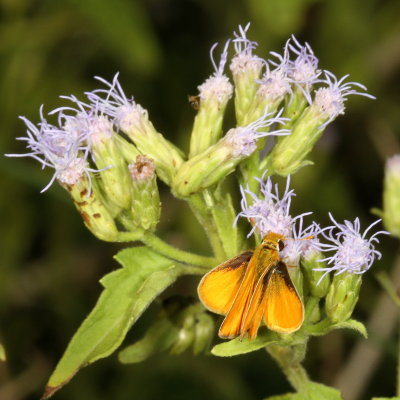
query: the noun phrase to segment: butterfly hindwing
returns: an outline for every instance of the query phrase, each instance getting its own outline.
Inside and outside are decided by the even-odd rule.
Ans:
[[[264,314],[264,319],[266,324],[269,329],[282,333],[290,333],[299,329],[304,319],[304,307],[295,287],[292,282],[285,263],[280,260],[271,270],[268,277],[265,292],[265,296],[267,299]]]

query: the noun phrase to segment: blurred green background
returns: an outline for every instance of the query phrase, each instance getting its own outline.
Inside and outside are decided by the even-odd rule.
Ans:
[[[299,40],[309,42],[320,60],[320,66],[340,76],[350,73],[351,79],[365,84],[377,100],[373,101],[360,97],[349,97],[346,114],[330,125],[311,157],[316,164],[301,171],[293,178],[297,193],[292,212],[314,210],[314,219],[326,223],[329,210],[340,220],[360,216],[364,227],[374,219],[370,212],[371,207],[381,207],[384,159],[399,151],[400,113],[400,2],[396,0],[240,0],[236,1],[186,0],[0,0],[0,17],[0,154],[23,152],[22,144],[15,141],[15,137],[24,135],[25,129],[18,116],[23,115],[36,122],[40,104],[48,111],[62,104],[58,95],[75,93],[79,98],[84,91],[96,88],[95,74],[110,80],[118,70],[125,91],[150,112],[151,119],[159,130],[186,150],[194,112],[186,97],[197,93],[197,86],[212,72],[208,50],[215,41],[224,42],[240,24],[252,23],[248,37],[259,42],[258,54],[266,58],[268,51],[280,51],[290,34],[294,33]],[[1,156],[0,224],[0,337],[6,348],[8,361],[0,364],[0,400],[38,399],[50,374],[72,335],[95,302],[101,290],[97,279],[118,266],[112,258],[119,246],[98,241],[86,230],[64,191],[55,185],[43,194],[39,193],[51,177],[51,171],[41,171],[39,164],[30,159],[11,159]],[[56,399],[96,400],[163,399],[253,400],[289,391],[290,387],[271,360],[260,352],[231,359],[220,359],[209,356],[157,356],[139,365],[121,366],[114,355],[83,370],[56,395]],[[306,365],[313,379],[328,384],[337,384],[339,375],[360,339],[351,333],[339,331],[311,342]],[[393,318],[387,322],[384,318],[368,341],[380,357],[363,383],[361,398],[394,395],[396,374],[396,333],[392,332]],[[196,223],[182,216],[180,206],[162,186],[163,214],[160,230],[165,239],[178,246],[200,252],[208,249]],[[384,237],[379,248],[384,254],[382,260],[366,275],[356,316],[364,322],[368,321],[382,291],[374,276],[378,270],[390,271],[397,255],[397,241]],[[194,294],[195,280],[181,280],[171,291]],[[142,332],[151,316],[151,307],[129,336],[131,340]],[[388,326],[389,333],[382,333],[379,326]]]

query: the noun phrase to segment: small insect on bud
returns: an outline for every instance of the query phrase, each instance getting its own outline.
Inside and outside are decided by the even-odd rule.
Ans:
[[[132,182],[132,202],[131,213],[134,224],[143,229],[151,231],[155,230],[156,226],[159,221],[161,212],[161,206],[156,179],[154,161],[146,156],[138,155],[135,163],[129,165],[129,170]]]
[[[383,222],[388,231],[393,235],[400,238],[400,162],[400,155],[395,155],[387,160],[385,170],[383,201]]]

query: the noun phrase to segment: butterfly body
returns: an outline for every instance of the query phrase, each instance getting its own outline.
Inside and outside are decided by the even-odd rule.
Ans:
[[[291,280],[285,263],[281,260],[280,252],[283,248],[284,236],[270,231],[264,238],[261,244],[252,252],[245,252],[213,269],[202,278],[198,288],[199,298],[209,310],[226,316],[219,330],[219,337],[226,338],[243,337],[247,334],[250,340],[256,337],[260,325],[263,319],[269,329],[283,333],[291,333],[300,328],[304,318],[304,310],[302,302]]]

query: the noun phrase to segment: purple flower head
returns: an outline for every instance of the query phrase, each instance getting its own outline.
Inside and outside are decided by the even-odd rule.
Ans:
[[[76,183],[85,174],[90,181],[89,171],[92,171],[87,164],[88,148],[86,141],[86,135],[82,132],[78,130],[73,130],[63,127],[59,127],[49,124],[43,116],[42,107],[40,113],[41,122],[36,125],[24,117],[20,117],[24,122],[27,127],[26,136],[17,138],[17,140],[25,141],[29,152],[22,154],[7,154],[7,156],[14,157],[31,157],[42,163],[42,168],[49,167],[55,170],[54,174],[49,183],[41,192],[46,191],[56,179],[65,184],[72,185]]]
[[[245,73],[249,71],[253,72],[257,72],[261,70],[263,64],[263,60],[253,54],[253,50],[258,46],[258,43],[247,39],[246,33],[250,26],[249,22],[244,28],[239,25],[239,33],[234,32],[234,37],[233,42],[236,54],[233,58],[230,65],[231,70],[234,75],[242,73]]]
[[[389,234],[385,231],[379,231],[375,233],[368,239],[366,237],[371,228],[381,221],[380,219],[371,224],[362,234],[360,231],[360,222],[358,217],[352,222],[345,220],[344,224],[340,224],[329,214],[334,225],[323,229],[322,236],[332,244],[321,244],[321,248],[325,251],[332,251],[336,252],[332,256],[324,258],[320,261],[327,261],[328,267],[324,268],[317,268],[314,270],[326,272],[321,279],[327,274],[332,271],[337,271],[336,275],[346,272],[357,274],[362,274],[368,270],[372,265],[376,258],[381,259],[381,253],[375,249],[374,242],[379,243],[377,235],[382,234]]]
[[[290,189],[290,177],[287,178],[286,186],[284,194],[280,197],[278,185],[273,185],[269,176],[266,183],[259,179],[262,199],[248,189],[241,188],[242,198],[241,203],[242,211],[238,214],[237,218],[241,217],[245,217],[252,223],[253,227],[248,236],[252,234],[257,230],[263,237],[269,232],[279,233],[287,238],[300,238],[304,236],[302,230],[302,222],[298,226],[301,230],[296,229],[296,221],[311,213],[306,213],[293,217],[289,214],[291,199],[295,195],[294,191]],[[252,204],[248,204],[248,195],[252,200]]]
[[[126,132],[133,128],[140,129],[141,127],[143,118],[147,120],[148,118],[148,114],[146,110],[134,101],[133,97],[127,97],[118,79],[119,73],[116,73],[111,83],[100,77],[96,76],[95,79],[96,79],[108,87],[105,89],[97,89],[91,92],[86,92],[85,94],[94,107],[100,111],[101,113],[111,117],[113,123],[120,129]]]
[[[220,103],[224,103],[232,97],[233,91],[233,87],[228,78],[224,73],[224,69],[227,61],[228,53],[228,48],[230,43],[229,39],[225,45],[219,64],[217,65],[214,59],[213,53],[218,44],[217,42],[211,47],[210,54],[211,61],[213,65],[214,69],[214,74],[209,77],[204,83],[199,86],[198,85],[199,95],[202,101],[211,99],[209,98],[214,98]]]
[[[358,95],[374,99],[375,97],[367,93],[358,91],[353,87],[357,87],[363,90],[367,90],[365,86],[356,82],[344,82],[349,75],[345,75],[339,81],[330,71],[324,71],[325,79],[320,81],[328,85],[315,91],[315,96],[313,104],[319,111],[322,114],[326,116],[327,120],[321,127],[322,129],[340,114],[344,114],[345,107],[344,103],[349,95]]]
[[[256,143],[259,138],[269,136],[279,136],[291,134],[291,131],[287,129],[278,129],[269,131],[270,126],[276,124],[284,124],[288,119],[281,117],[283,110],[282,108],[274,117],[274,113],[270,113],[266,110],[263,116],[246,126],[234,128],[229,130],[224,139],[233,147],[233,157],[248,156],[256,150]]]
[[[297,40],[293,34],[286,44],[286,53],[292,52],[295,56],[295,60],[288,60],[287,64],[288,74],[291,80],[303,93],[310,105],[312,101],[310,91],[312,85],[316,83],[321,72],[318,68],[318,58],[314,55],[313,51],[308,43],[301,45]]]

